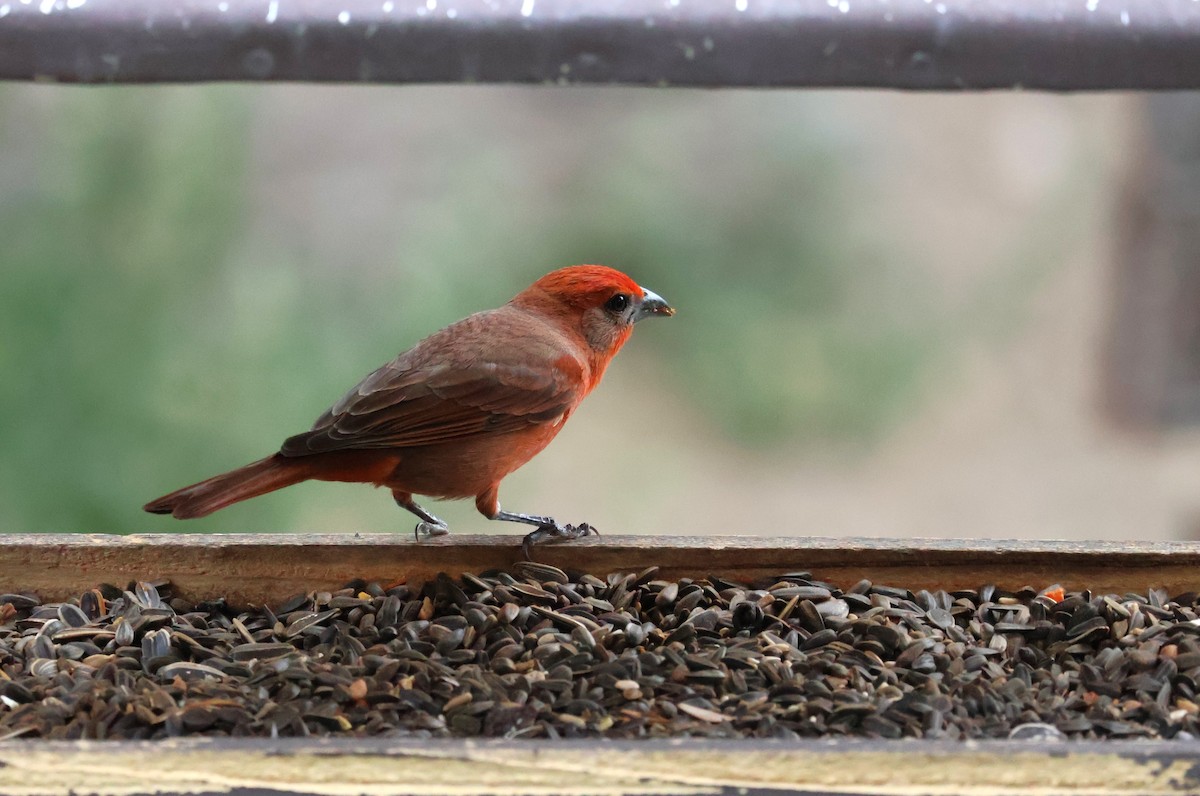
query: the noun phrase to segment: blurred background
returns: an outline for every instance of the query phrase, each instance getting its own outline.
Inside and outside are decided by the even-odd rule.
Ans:
[[[568,263],[601,262],[624,270],[679,308],[675,319],[642,324],[599,388],[548,450],[504,482],[504,506],[623,533],[1174,539],[1200,536],[1200,167],[1200,107],[1193,96],[920,95],[876,92],[688,91],[587,88],[154,87],[89,89],[5,84],[0,94],[0,530],[7,532],[411,532],[414,519],[365,486],[306,483],[188,523],[141,513],[146,500],[272,452],[371,370],[441,325],[505,301],[541,274]],[[522,533],[484,521],[469,502],[429,506],[460,532]]]

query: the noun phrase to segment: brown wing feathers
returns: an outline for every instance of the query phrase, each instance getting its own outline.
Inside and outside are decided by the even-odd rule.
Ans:
[[[396,371],[398,385],[379,380],[377,388],[369,392],[358,390],[339,403],[340,413],[323,417],[311,431],[287,439],[280,452],[290,457],[337,450],[397,448],[436,444],[481,433],[505,433],[555,419],[573,406],[577,399],[577,390],[559,369],[538,372],[526,366],[488,363],[463,370],[448,370],[431,375],[410,371]]]

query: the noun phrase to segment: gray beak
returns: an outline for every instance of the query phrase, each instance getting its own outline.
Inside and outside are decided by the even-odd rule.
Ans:
[[[671,316],[675,314],[675,310],[661,297],[653,292],[643,288],[643,297],[633,317],[635,323],[645,318],[653,316]]]

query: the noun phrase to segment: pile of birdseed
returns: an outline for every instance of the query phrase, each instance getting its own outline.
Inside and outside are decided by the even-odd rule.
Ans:
[[[268,736],[343,735],[538,737],[783,737],[856,736],[889,738],[1124,737],[1187,738],[1199,735],[1200,631],[1196,593],[1170,598],[1160,591],[1122,595],[1032,590],[913,591],[862,581],[846,592],[801,572],[750,585],[717,578],[663,581],[655,570],[598,577],[525,562],[507,571],[439,578],[417,589],[356,582],[337,592],[299,595],[272,609],[233,611],[220,600],[193,604],[173,595],[168,583],[135,583],[126,590],[103,585],[66,604],[44,604],[31,595],[0,594],[0,737],[128,739],[189,735]]]

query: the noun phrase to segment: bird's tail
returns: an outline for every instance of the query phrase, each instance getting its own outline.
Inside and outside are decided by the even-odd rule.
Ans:
[[[310,476],[309,468],[303,460],[290,459],[275,454],[245,466],[178,490],[148,503],[143,507],[145,511],[157,514],[169,514],[179,519],[199,518],[238,502],[307,480]]]

